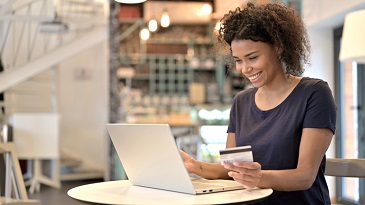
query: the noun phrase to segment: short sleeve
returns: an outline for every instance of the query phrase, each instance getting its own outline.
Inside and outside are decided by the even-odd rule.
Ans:
[[[236,123],[237,105],[237,96],[233,99],[230,112],[230,114],[228,128],[227,133],[234,133],[236,132],[235,121]]]
[[[306,92],[310,92],[307,104],[306,112],[303,124],[303,128],[326,128],[330,129],[335,134],[336,119],[337,107],[334,100],[331,90],[326,82],[322,81],[319,81]]]

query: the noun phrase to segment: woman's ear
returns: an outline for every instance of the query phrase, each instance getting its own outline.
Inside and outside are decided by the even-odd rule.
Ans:
[[[275,48],[277,55],[279,59],[282,59],[283,48],[281,47],[275,46]]]

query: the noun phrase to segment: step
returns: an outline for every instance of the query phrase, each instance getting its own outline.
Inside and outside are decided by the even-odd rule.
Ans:
[[[82,160],[77,158],[65,157],[61,157],[60,164],[61,169],[64,168],[74,167],[78,166],[82,164]]]
[[[60,173],[60,180],[63,181],[84,180],[87,179],[100,179],[104,178],[104,173],[103,171],[87,168],[80,169],[80,168],[78,169],[71,169],[67,171],[69,172]]]
[[[104,173],[103,171],[94,169],[95,168],[86,167],[81,159],[67,156],[68,157],[62,156],[60,162],[60,180],[63,181],[79,180],[92,179],[99,179],[104,178]]]

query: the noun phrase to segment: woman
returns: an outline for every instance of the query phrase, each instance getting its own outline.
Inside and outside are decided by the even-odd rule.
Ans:
[[[299,15],[292,10],[280,4],[255,5],[249,2],[245,8],[231,11],[222,18],[220,32],[217,33],[218,42],[228,46],[235,63],[235,69],[250,81],[253,87],[242,91],[236,95],[232,103],[226,144],[226,148],[248,145],[252,146],[254,162],[241,162],[222,166],[218,164],[197,161],[181,151],[186,166],[189,172],[209,179],[226,178],[232,178],[246,187],[272,188],[275,192],[259,204],[330,204],[329,192],[324,176],[326,153],[335,131],[336,117],[336,106],[330,89],[327,83],[322,80],[299,76],[304,71],[303,64],[308,63],[309,43],[305,27]]]

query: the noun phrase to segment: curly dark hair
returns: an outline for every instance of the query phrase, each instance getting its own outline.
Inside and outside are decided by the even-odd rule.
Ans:
[[[231,44],[233,40],[241,40],[248,39],[254,41],[259,41],[272,44],[278,49],[278,56],[281,60],[285,68],[287,73],[295,75],[301,75],[304,71],[304,65],[309,63],[310,44],[305,26],[299,14],[292,9],[280,3],[272,3],[261,5],[256,5],[252,3],[248,3],[244,8],[237,8],[233,11],[229,11],[220,21],[221,25],[220,30],[216,34],[217,39],[219,44],[226,44],[224,46],[230,48]]]

